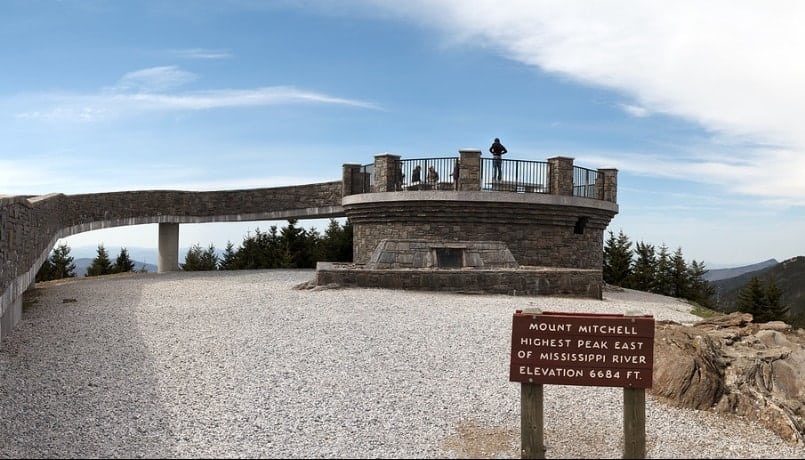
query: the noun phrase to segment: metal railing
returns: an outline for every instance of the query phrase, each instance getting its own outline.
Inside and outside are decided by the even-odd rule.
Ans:
[[[505,191],[535,193],[548,193],[548,181],[550,166],[547,162],[519,160],[500,160],[500,166],[499,170],[495,168],[495,160],[490,158],[481,158],[481,189],[487,191]]]
[[[361,166],[361,174],[363,178],[362,184],[363,186],[362,193],[370,193],[374,191],[374,163],[369,164]]]
[[[500,172],[495,167],[495,161],[491,158],[481,158],[480,189],[484,191],[503,191],[527,193],[549,193],[550,163],[543,161],[511,160],[500,160]],[[399,159],[394,168],[399,171],[396,181],[396,190],[456,190],[456,179],[453,175],[459,158],[453,157]],[[597,198],[596,184],[602,179],[602,174],[596,170],[573,166],[573,196],[593,198]],[[362,193],[370,193],[375,191],[374,163],[361,166],[361,172],[364,176]]]
[[[456,178],[453,176],[458,158],[454,157],[438,157],[436,158],[424,158],[399,160],[397,169],[402,171],[402,178],[398,182],[401,190],[456,190]]]
[[[596,184],[599,179],[599,171],[576,166],[573,166],[573,195],[575,196],[591,198],[597,198],[596,188]]]

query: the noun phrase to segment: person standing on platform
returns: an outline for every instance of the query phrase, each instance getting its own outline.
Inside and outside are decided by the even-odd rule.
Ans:
[[[498,181],[498,182],[502,180],[502,155],[507,153],[507,149],[500,142],[499,138],[495,138],[492,144],[489,149],[490,153],[493,155],[493,180]]]
[[[427,182],[435,186],[439,180],[439,176],[436,170],[435,169],[432,165],[428,167]]]
[[[412,173],[412,178],[411,180],[412,184],[419,184],[421,181],[421,169],[420,165],[416,165],[413,170]]]

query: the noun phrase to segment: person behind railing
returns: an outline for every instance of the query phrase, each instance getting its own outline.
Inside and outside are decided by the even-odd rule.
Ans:
[[[395,184],[395,190],[398,191],[402,190],[405,175],[403,172],[402,166],[401,162],[398,166],[396,173]]]
[[[459,189],[459,185],[460,165],[460,161],[457,159],[455,162],[453,172],[450,177],[453,177],[455,191]]]
[[[498,181],[502,181],[502,155],[507,153],[507,149],[501,144],[499,138],[495,138],[492,144],[489,149],[493,156],[493,180]]]
[[[436,185],[439,179],[439,175],[432,164],[428,169],[427,182],[433,185]]]
[[[421,167],[420,165],[416,165],[413,170],[412,172],[411,183],[414,184],[419,184],[421,181]]]

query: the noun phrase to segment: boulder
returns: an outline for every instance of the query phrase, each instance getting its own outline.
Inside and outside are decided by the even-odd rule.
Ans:
[[[754,324],[749,313],[733,313],[687,325],[662,321],[656,322],[652,395],[659,400],[680,407],[738,415],[756,420],[788,442],[801,445],[805,444],[805,332],[778,321]]]

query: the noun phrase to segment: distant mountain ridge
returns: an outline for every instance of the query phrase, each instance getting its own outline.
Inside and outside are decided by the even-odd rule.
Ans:
[[[776,259],[768,259],[768,260],[754,264],[738,267],[720,269],[708,270],[703,277],[706,281],[715,281],[737,277],[746,273],[757,271],[776,265],[779,263]]]
[[[752,271],[747,271],[735,277],[710,281],[716,290],[716,303],[720,311],[733,311],[740,291],[750,280],[753,276],[757,276],[765,285],[769,277],[773,276],[778,287],[783,293],[781,299],[782,303],[790,308],[791,313],[800,315],[805,314],[805,256],[797,256],[779,263]],[[770,262],[766,261],[758,265]]]
[[[85,277],[88,267],[92,265],[93,258],[79,258],[73,260],[76,267],[75,272],[76,277]],[[157,265],[145,263],[140,261],[132,260],[134,264],[134,271],[142,271],[144,266],[147,272],[157,272],[158,268]],[[114,258],[110,261],[114,264]]]

